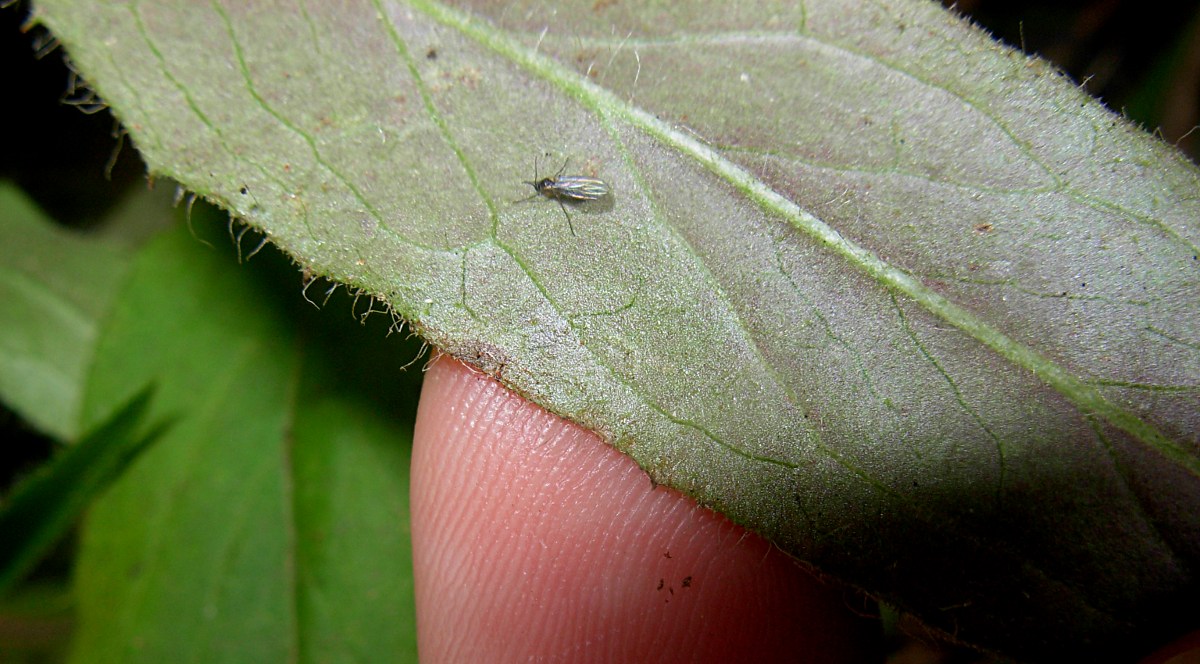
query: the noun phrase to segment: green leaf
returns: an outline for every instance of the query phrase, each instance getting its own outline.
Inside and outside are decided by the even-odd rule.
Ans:
[[[153,390],[145,389],[96,430],[68,449],[17,487],[0,506],[0,531],[6,534],[0,544],[0,594],[6,593],[76,521],[83,510],[119,476],[129,464],[167,429],[167,422],[162,422],[143,432],[141,421]]]
[[[46,1],[39,14],[124,124],[155,174],[176,179],[252,224],[309,270],[376,295],[441,347],[487,371],[538,403],[599,431],[661,483],[680,488],[800,557],[968,642],[1031,659],[1134,657],[1192,622],[1171,604],[1195,594],[1200,556],[1200,177],[1177,153],[1112,114],[1042,63],[1001,47],[930,3],[911,1],[628,6],[624,3],[486,4],[466,10],[423,0],[400,4],[309,4],[288,11],[246,3]],[[534,159],[546,151],[614,189],[603,205],[575,209],[573,236],[555,202],[526,197]],[[288,373],[259,374],[260,386]]]
[[[75,661],[327,661],[333,654],[386,662],[416,658],[407,498],[412,408],[396,409],[398,353],[412,350],[356,337],[368,334],[382,341],[380,328],[348,335],[344,328],[322,329],[297,292],[287,306],[263,292],[263,270],[236,267],[218,232],[203,243],[181,228],[155,239],[139,252],[101,337],[84,404],[85,417],[97,417],[141,379],[160,385],[155,408],[181,414],[175,426],[92,510],[83,533],[77,571],[80,623],[73,652]],[[368,391],[370,375],[355,366],[368,366],[392,382],[388,392]],[[371,365],[358,354],[371,351]],[[411,387],[400,393],[411,401]]]
[[[0,181],[0,303],[0,399],[41,430],[64,441],[78,437],[80,390],[94,348],[97,331],[129,259],[119,247],[57,228],[12,183]]]
[[[13,367],[50,362],[60,350],[88,358],[55,385],[54,399],[31,401],[32,412],[62,418],[54,405],[68,399],[74,403],[70,427],[104,427],[148,381],[160,385],[155,409],[178,421],[155,452],[144,455],[96,505],[85,525],[77,581],[80,634],[74,646],[77,660],[164,661],[188,654],[255,661],[265,653],[296,652],[302,660],[322,661],[351,654],[361,661],[415,659],[411,550],[408,535],[408,453],[419,372],[398,378],[397,370],[411,360],[415,347],[384,338],[391,319],[363,328],[340,315],[317,317],[298,292],[285,302],[264,295],[262,278],[282,271],[293,284],[294,270],[260,254],[251,270],[235,267],[226,233],[201,211],[194,224],[144,244],[163,220],[178,216],[164,197],[133,194],[101,229],[105,242],[56,229],[13,188],[4,193],[30,214],[5,216],[2,268],[9,274],[30,274],[51,284],[32,297],[0,299],[0,315],[13,324],[0,333],[38,343],[8,345]],[[0,532],[15,534],[0,547],[0,581],[8,585],[119,472],[145,439],[99,435],[84,439],[12,497],[0,516]],[[58,293],[77,294],[91,306],[86,335],[74,335],[71,325],[46,325],[38,315]],[[269,631],[271,639],[251,639],[229,651],[227,636],[256,629]],[[109,260],[112,277],[90,280],[83,266]],[[40,366],[25,379],[36,380],[49,370]],[[204,617],[181,625],[178,616]]]

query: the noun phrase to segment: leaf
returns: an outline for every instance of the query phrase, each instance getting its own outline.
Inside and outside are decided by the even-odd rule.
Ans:
[[[5,182],[0,183],[0,301],[5,305],[0,307],[0,397],[36,427],[62,440],[72,440],[79,435],[79,391],[93,351],[97,329],[117,287],[127,259],[118,247],[57,228],[13,184]]]
[[[407,533],[408,455],[419,371],[398,382],[396,370],[411,360],[415,347],[384,339],[387,326],[348,324],[344,316],[320,316],[297,294],[285,299],[261,297],[263,277],[283,269],[290,279],[295,271],[259,254],[252,269],[233,267],[231,245],[221,230],[205,241],[212,215],[200,210],[191,224],[162,238],[150,231],[179,216],[166,197],[141,193],[130,196],[102,229],[106,242],[55,229],[41,214],[4,218],[0,231],[8,239],[0,266],[10,274],[29,274],[51,284],[28,299],[0,299],[0,315],[13,324],[0,334],[42,334],[37,344],[11,345],[12,367],[36,364],[43,349],[61,348],[89,358],[34,406],[36,413],[52,409],[67,395],[75,404],[70,425],[102,429],[69,449],[0,509],[0,532],[13,533],[0,547],[0,575],[7,584],[30,564],[82,507],[101,495],[85,524],[77,580],[80,634],[74,646],[77,660],[163,661],[191,654],[257,661],[264,653],[294,652],[300,660],[325,661],[350,654],[363,661],[415,659],[411,549]],[[101,492],[147,438],[106,435],[128,398],[150,381],[161,386],[155,404],[179,423],[106,494]],[[40,304],[17,316],[14,308],[53,299],[55,293],[91,293],[88,335],[79,338],[70,326],[40,328]],[[68,268],[110,260],[118,277],[89,280],[85,271]],[[252,638],[230,649],[227,637],[266,628],[271,638]],[[29,208],[15,188],[10,199]],[[181,625],[180,616],[201,617]],[[258,389],[260,379],[275,390]]]
[[[168,428],[168,424],[163,422],[151,427],[149,431],[138,431],[153,390],[146,389],[117,411],[110,420],[59,455],[55,460],[18,486],[0,506],[0,531],[7,535],[0,543],[0,595],[6,593],[76,521],[85,507],[110,486],[133,461]]]
[[[235,267],[216,233],[203,244],[181,227],[152,240],[139,252],[102,333],[85,394],[84,415],[95,419],[140,380],[154,380],[159,387],[155,408],[180,414],[174,427],[92,509],[82,535],[76,580],[80,619],[74,647],[74,661],[328,661],[332,656],[391,662],[416,658],[411,557],[408,535],[407,471],[413,409],[396,410],[396,354],[412,350],[392,343],[390,352],[341,328],[324,329],[293,308],[312,309],[295,293],[290,306],[263,296],[262,256],[251,269]],[[391,388],[368,393],[362,365],[387,374]],[[364,348],[372,352],[370,366],[357,353]],[[210,228],[197,219],[197,230],[207,236]]]
[[[806,560],[964,641],[1026,659],[1133,658],[1193,621],[1171,605],[1195,593],[1200,545],[1200,311],[1200,201],[1197,172],[1176,153],[1110,113],[1041,62],[1005,49],[931,4],[922,2],[688,3],[684,6],[578,2],[453,6],[431,2],[301,5],[289,11],[248,3],[76,3],[39,2],[39,14],[124,124],[155,174],[176,179],[257,227],[308,269],[379,297],[436,343],[541,404],[600,432],[662,483],[678,487]],[[607,205],[575,211],[573,237],[556,204],[526,197],[533,161],[544,152],[612,185]]]

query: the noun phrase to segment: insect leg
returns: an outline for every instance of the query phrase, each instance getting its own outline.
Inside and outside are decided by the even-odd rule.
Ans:
[[[563,212],[567,219],[569,228],[572,236],[575,236],[575,231],[574,231],[570,216],[564,204],[560,199],[556,199],[560,206]]]

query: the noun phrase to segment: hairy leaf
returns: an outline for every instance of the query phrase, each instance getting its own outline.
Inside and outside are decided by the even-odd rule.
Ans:
[[[583,2],[301,4],[196,2],[79,3],[45,0],[39,14],[127,128],[155,175],[173,177],[261,230],[309,270],[377,295],[439,345],[547,407],[597,430],[652,474],[770,538],[792,553],[968,642],[1037,660],[1081,653],[1131,657],[1191,622],[1170,603],[1196,592],[1200,542],[1200,195],[1196,170],[1172,150],[1115,116],[1042,63],[1001,47],[930,3],[913,0],[654,4]],[[605,199],[567,210],[529,194],[534,161],[547,151],[540,173],[601,177],[613,190]]]

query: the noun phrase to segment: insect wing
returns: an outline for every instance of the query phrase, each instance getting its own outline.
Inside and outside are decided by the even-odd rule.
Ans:
[[[596,200],[609,193],[609,186],[603,181],[596,178],[581,176],[566,176],[557,178],[554,182],[554,189],[557,196],[584,201]]]

